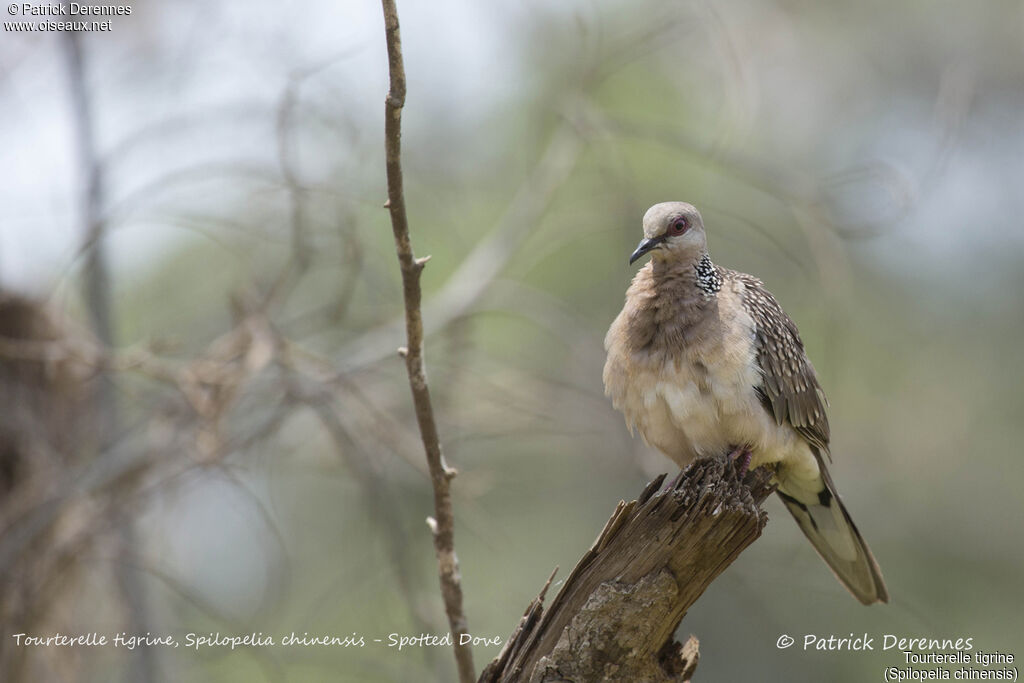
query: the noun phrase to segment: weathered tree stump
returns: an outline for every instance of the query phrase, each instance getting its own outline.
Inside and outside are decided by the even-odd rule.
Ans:
[[[732,465],[724,459],[702,460],[688,466],[666,490],[659,490],[666,474],[650,482],[636,501],[620,503],[593,545],[580,560],[547,610],[542,605],[550,581],[527,609],[522,620],[499,655],[484,670],[479,683],[515,682],[590,681],[689,682],[699,657],[696,637],[681,645],[673,637],[686,612],[712,582],[748,546],[758,538],[768,518],[760,506],[772,490],[769,471],[755,470],[740,481]]]

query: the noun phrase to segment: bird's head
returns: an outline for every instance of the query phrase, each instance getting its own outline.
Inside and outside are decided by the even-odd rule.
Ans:
[[[706,237],[701,215],[693,205],[682,202],[667,202],[654,205],[644,214],[643,227],[644,238],[630,257],[630,265],[647,253],[651,253],[653,259],[674,261],[684,263],[698,260],[706,251]]]

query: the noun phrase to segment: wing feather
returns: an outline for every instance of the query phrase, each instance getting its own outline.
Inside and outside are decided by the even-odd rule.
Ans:
[[[730,273],[743,284],[742,299],[743,307],[755,322],[755,340],[763,383],[759,388],[765,398],[765,406],[779,425],[787,422],[811,443],[827,453],[830,436],[830,430],[825,407],[827,401],[818,381],[814,368],[807,356],[797,328],[773,296],[757,278],[741,273]]]

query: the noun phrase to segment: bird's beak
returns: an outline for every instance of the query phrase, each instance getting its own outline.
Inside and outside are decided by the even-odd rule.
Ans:
[[[644,255],[664,242],[666,236],[662,235],[657,237],[647,238],[641,241],[634,252],[630,255],[629,264],[633,263]]]

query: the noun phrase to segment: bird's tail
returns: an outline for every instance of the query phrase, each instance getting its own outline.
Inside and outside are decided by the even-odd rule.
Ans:
[[[777,492],[803,532],[839,580],[858,600],[867,605],[877,602],[888,602],[889,596],[877,562],[840,499],[823,461],[819,456],[818,461],[820,474],[812,480],[802,480],[791,477],[780,477],[780,484]]]

